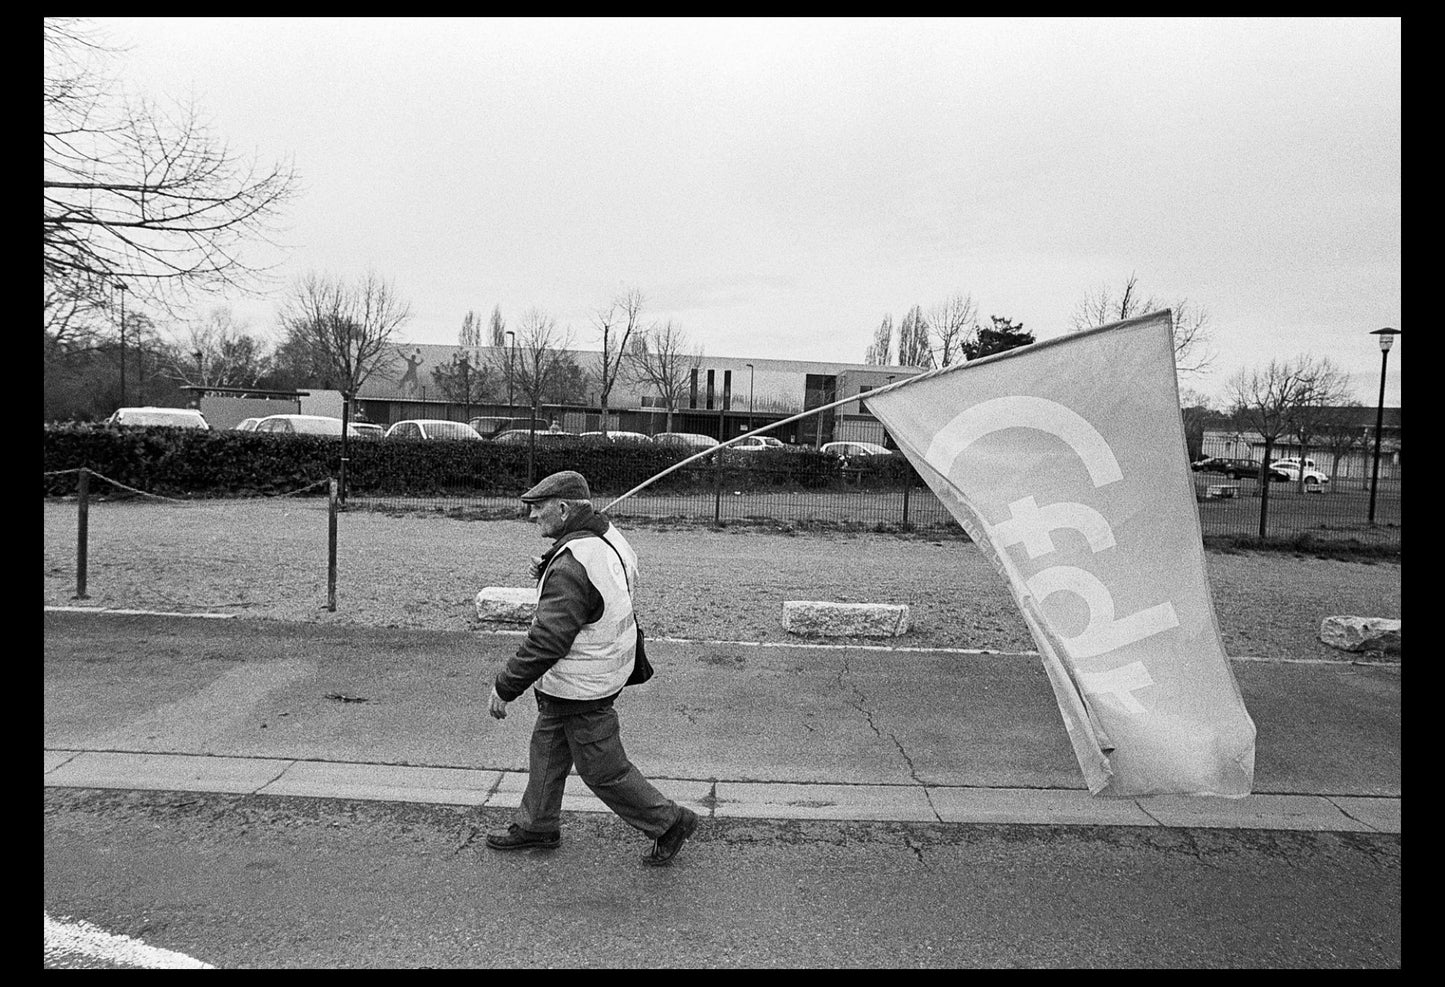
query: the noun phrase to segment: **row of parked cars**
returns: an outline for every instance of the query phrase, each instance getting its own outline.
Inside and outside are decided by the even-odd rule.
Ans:
[[[1331,478],[1318,469],[1314,460],[1307,458],[1301,462],[1297,457],[1272,460],[1267,472],[1270,482],[1300,481],[1302,472],[1304,483],[1308,486],[1328,484]],[[1206,457],[1191,464],[1191,469],[1197,472],[1220,473],[1231,479],[1248,478],[1259,479],[1263,464],[1252,460],[1222,457]]]
[[[479,417],[464,423],[449,420],[415,419],[399,421],[388,428],[365,422],[347,422],[349,437],[366,439],[397,438],[436,440],[491,441],[506,444],[528,444],[534,434],[539,444],[574,439],[615,443],[662,444],[700,452],[720,445],[718,439],[702,434],[668,431],[651,436],[633,431],[593,431],[574,433],[536,421],[534,431],[525,427],[525,419]],[[248,418],[237,424],[234,430],[264,433],[304,434],[341,436],[342,420],[328,415],[279,414]],[[146,407],[118,409],[105,423],[109,425],[153,425],[210,429],[209,423],[197,409]],[[838,441],[824,444],[820,450],[848,460],[889,454],[893,451],[879,444],[861,441]],[[729,448],[745,452],[798,449],[772,436],[758,435],[733,443]]]

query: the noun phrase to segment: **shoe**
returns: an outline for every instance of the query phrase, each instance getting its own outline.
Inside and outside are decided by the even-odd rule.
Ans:
[[[669,864],[684,843],[694,832],[698,823],[698,816],[692,811],[683,807],[679,818],[661,837],[657,838],[651,851],[642,857],[642,863],[651,866],[663,866]]]
[[[560,831],[548,834],[529,832],[514,822],[505,830],[496,830],[487,834],[486,843],[489,848],[500,850],[544,849],[553,849],[560,845]]]

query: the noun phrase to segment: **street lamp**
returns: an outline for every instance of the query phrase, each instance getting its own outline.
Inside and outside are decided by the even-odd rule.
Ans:
[[[754,391],[753,387],[754,381],[754,366],[751,362],[744,365],[750,370],[749,387],[749,405],[748,428],[749,433],[753,430],[753,416],[754,402],[753,404]]]
[[[126,377],[125,372],[126,368],[125,347],[125,294],[128,290],[128,286],[122,282],[117,282],[115,287],[120,296],[120,393],[120,406],[124,407],[126,403]]]
[[[515,331],[506,331],[505,335],[508,339],[508,349],[507,366],[509,419],[514,417],[513,382],[513,366],[515,347]]]
[[[1379,337],[1379,344],[1382,354],[1382,365],[1375,435],[1375,447],[1368,514],[1368,520],[1370,524],[1374,523],[1383,420],[1383,405],[1388,354],[1399,331],[1393,328],[1386,327],[1370,333]]]

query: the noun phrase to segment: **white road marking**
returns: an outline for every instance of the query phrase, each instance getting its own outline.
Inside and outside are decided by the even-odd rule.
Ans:
[[[933,647],[792,642],[732,641],[727,640],[660,637],[655,639],[673,643],[744,646],[770,648],[785,648],[985,655],[1005,657],[1038,657],[1038,651],[1006,651],[994,649],[973,649],[950,647]],[[1279,658],[1264,656],[1227,656],[1230,661],[1296,664],[1398,666],[1400,662],[1349,659]],[[231,619],[243,616],[239,614],[205,613],[172,613],[137,610],[109,610],[100,608],[52,606],[46,605],[46,611]],[[528,631],[497,628],[476,628],[475,633],[505,636],[525,636]]]
[[[148,945],[141,941],[127,936],[108,933],[84,920],[54,919],[46,912],[44,916],[44,954],[47,961],[69,955],[80,955],[91,959],[144,969],[213,969],[214,967],[184,954]]]

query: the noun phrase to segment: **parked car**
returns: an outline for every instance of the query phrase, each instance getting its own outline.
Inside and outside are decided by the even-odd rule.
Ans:
[[[695,452],[715,447],[720,444],[717,440],[709,436],[691,433],[665,432],[654,435],[653,440],[656,444],[675,446],[689,449]]]
[[[770,436],[750,436],[733,444],[729,448],[735,450],[752,452],[770,449],[789,449],[787,445],[777,438]]]
[[[528,427],[528,418],[482,416],[469,419],[468,424],[485,439],[491,439],[506,431],[519,429],[524,430]],[[533,426],[539,430],[547,429],[549,423],[540,421],[534,421]]]
[[[884,455],[891,455],[892,451],[879,444],[863,441],[836,441],[827,443],[820,447],[820,451],[833,454],[845,458],[851,458]]]
[[[1303,466],[1303,477],[1305,485],[1326,484],[1330,483],[1330,477],[1318,469],[1313,459],[1305,458]],[[1273,460],[1271,465],[1272,469],[1282,472],[1291,481],[1299,481],[1301,472],[1301,465],[1299,459],[1295,458]]]
[[[147,406],[143,407],[121,408],[116,411],[105,421],[105,425],[130,426],[160,426],[194,428],[209,430],[210,426],[202,414],[196,409],[172,408]]]
[[[480,441],[482,436],[467,423],[445,420],[415,419],[396,422],[385,433],[385,438],[408,438],[429,440],[444,439]]]
[[[513,444],[526,445],[531,441],[530,436],[535,435],[537,443],[550,442],[578,438],[576,433],[564,431],[538,430],[534,432],[525,428],[506,431],[494,437],[492,441],[504,444]]]
[[[598,431],[581,432],[579,437],[585,440],[646,444],[652,444],[652,438],[642,433],[627,431],[610,430],[606,432]]]
[[[261,418],[257,417],[243,419],[243,420],[234,426],[233,430],[242,431],[253,431]]]
[[[326,435],[340,437],[342,433],[342,422],[340,418],[325,416],[290,414],[278,414],[263,418],[258,421],[253,430],[259,433],[273,433]]]
[[[1246,459],[1215,457],[1209,457],[1191,464],[1191,469],[1197,471],[1221,473],[1231,479],[1250,478],[1259,479],[1261,463]],[[1288,476],[1282,470],[1270,469],[1270,481],[1275,482],[1287,480]]]
[[[348,422],[349,435],[356,438],[373,439],[379,439],[383,437],[386,431],[382,426],[371,423]]]
[[[1222,457],[1206,457],[1191,463],[1191,470],[1198,472],[1208,472],[1224,474],[1233,477],[1236,471],[1244,471],[1243,475],[1257,475],[1258,464],[1246,459],[1242,459]]]

